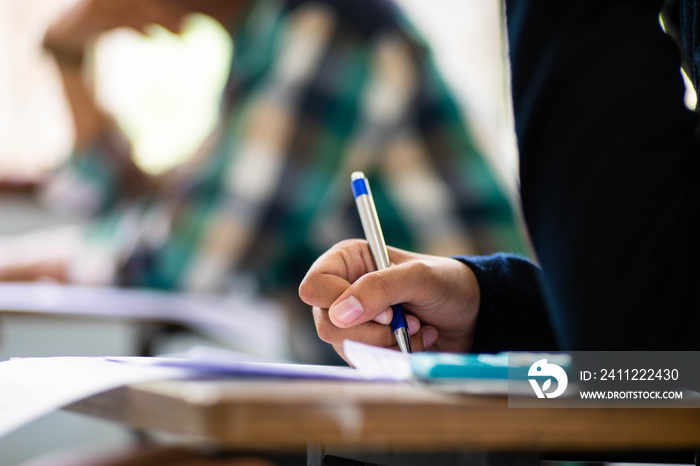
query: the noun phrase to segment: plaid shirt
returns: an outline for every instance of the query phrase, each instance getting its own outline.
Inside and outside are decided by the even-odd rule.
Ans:
[[[461,113],[430,59],[428,49],[408,23],[390,3],[378,0],[358,2],[353,0],[291,1],[259,0],[235,29],[233,67],[225,90],[220,123],[208,155],[174,188],[136,199],[127,198],[122,187],[128,181],[115,153],[122,149],[106,135],[80,153],[75,153],[54,179],[51,191],[57,200],[77,205],[96,216],[83,253],[76,257],[71,270],[76,281],[201,291],[225,290],[242,277],[251,278],[265,290],[294,290],[314,259],[334,243],[347,237],[363,237],[350,186],[350,173],[356,170],[365,171],[371,185],[388,245],[434,254],[485,254],[496,251],[525,252],[511,205],[470,136]]]

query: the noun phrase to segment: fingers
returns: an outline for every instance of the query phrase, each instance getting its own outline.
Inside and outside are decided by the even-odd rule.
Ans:
[[[411,337],[411,345],[413,352],[417,352],[430,351],[433,347],[438,338],[438,331],[433,327],[425,327]],[[332,346],[338,355],[349,364],[351,364],[344,352],[343,341],[337,343],[333,343]],[[397,351],[400,351],[398,344],[391,345],[386,348]]]
[[[429,300],[434,293],[435,286],[430,280],[424,265],[418,261],[413,261],[408,263],[397,265],[387,269],[366,274],[347,287],[329,307],[329,315],[332,322],[338,327],[346,328],[360,324],[376,318],[382,314],[390,315],[389,306],[399,303],[407,303],[420,304]]]
[[[139,19],[141,24],[137,29],[144,33],[148,24],[157,24],[176,34],[181,32],[182,22],[184,17],[188,12],[177,2],[146,1],[140,0],[137,3],[140,12]]]
[[[333,345],[342,357],[341,343],[346,339],[383,347],[396,347],[395,338],[388,325],[392,316],[391,304],[403,303],[414,350],[465,352],[471,347],[474,324],[480,304],[479,286],[474,274],[468,266],[451,258],[424,255],[388,248],[392,267],[379,271],[375,270],[366,241],[348,240],[333,247],[315,262],[300,285],[299,293],[302,300],[313,307],[317,330],[321,339]]]
[[[328,308],[350,285],[366,274],[376,270],[368,245],[366,240],[352,239],[339,242],[316,260],[307,273],[300,285],[299,294],[302,300],[309,305]],[[416,255],[389,246],[388,250],[391,262],[398,264],[409,260]]]
[[[300,285],[299,294],[302,300],[309,305],[329,309],[332,322],[338,327],[346,328],[372,320],[387,325],[392,318],[391,305],[404,302],[414,295],[414,291],[425,288],[425,275],[421,261],[409,260],[412,256],[404,251],[390,248],[390,257],[397,265],[383,271],[376,271],[366,241],[362,240],[347,240],[336,245],[320,257],[312,266]]]
[[[126,27],[144,33],[150,24],[158,24],[175,33],[180,33],[182,21],[189,10],[180,2],[157,0],[125,0],[118,2],[111,0],[83,0],[70,9],[50,27],[45,38],[45,43],[53,49],[60,50],[73,50],[80,51],[97,36],[110,30],[121,27]]]
[[[433,348],[439,336],[438,330],[434,327],[430,326],[423,326],[420,331],[411,337],[411,342],[412,348],[414,352],[427,351],[433,350]]]
[[[394,334],[389,326],[371,322],[366,323],[350,329],[342,329],[335,326],[328,317],[328,310],[316,307],[312,307],[312,312],[319,337],[325,342],[331,344],[338,354],[347,361],[343,351],[343,343],[346,339],[375,346],[384,347],[399,351],[399,347]],[[407,320],[413,351],[420,351],[429,350],[437,339],[437,329],[427,326],[422,328],[418,319],[412,315],[407,315]]]
[[[347,339],[376,346],[389,347],[397,344],[393,332],[389,326],[370,321],[359,326],[347,329],[343,329],[338,327],[328,318],[328,310],[315,307],[312,310],[318,335],[324,342],[329,343],[335,346],[339,345],[342,346],[343,341]],[[413,326],[417,332],[419,324],[416,319]]]
[[[26,263],[13,264],[5,265],[0,267],[0,282],[29,281],[34,281],[42,279],[50,279],[61,282],[67,282],[67,267],[65,261],[49,260]]]
[[[308,305],[329,308],[332,303],[350,286],[350,282],[344,277],[329,273],[313,273],[310,271],[301,283],[299,290],[299,297]]]
[[[114,10],[111,15],[107,15],[107,6],[99,13],[103,15],[102,21],[104,30],[113,29],[117,27],[125,27],[133,29],[143,34],[148,34],[149,26],[156,24],[161,26],[174,33],[179,33],[181,30],[182,22],[188,11],[182,8],[178,2],[170,2],[166,3],[156,0],[130,0],[127,5],[122,4],[117,6],[113,5],[110,7]]]
[[[348,240],[339,243],[322,255],[312,266],[301,283],[299,289],[299,296],[306,304],[323,308],[327,308],[357,279],[374,268],[366,241],[360,240]]]
[[[337,354],[347,363],[350,365],[352,365],[346,356],[344,352],[344,349],[342,344],[338,345],[332,345]]]

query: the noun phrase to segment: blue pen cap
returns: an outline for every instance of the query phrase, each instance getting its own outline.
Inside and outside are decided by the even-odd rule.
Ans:
[[[365,194],[369,194],[369,190],[367,180],[362,172],[354,172],[352,175],[352,188],[355,198]]]
[[[408,329],[408,326],[404,312],[401,304],[397,304],[391,306],[393,313],[391,324],[392,331],[396,331],[400,328],[404,328]]]

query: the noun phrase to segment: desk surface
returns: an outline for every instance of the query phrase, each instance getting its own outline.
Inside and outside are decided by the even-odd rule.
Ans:
[[[69,406],[70,410],[124,423],[137,428],[180,434],[234,448],[304,450],[310,442],[342,448],[384,449],[395,448],[411,451],[430,451],[464,449],[514,451],[618,451],[634,449],[665,450],[692,450],[700,446],[700,408],[568,408],[534,409],[508,408],[507,398],[447,394],[408,384],[385,384],[329,381],[277,380],[214,380],[208,381],[173,381],[134,385],[100,394]]]

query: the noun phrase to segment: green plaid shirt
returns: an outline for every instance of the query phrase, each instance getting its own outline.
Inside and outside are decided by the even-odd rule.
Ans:
[[[251,279],[265,290],[296,290],[300,279],[317,256],[340,239],[363,236],[350,187],[350,174],[357,169],[365,172],[371,185],[388,245],[434,254],[485,254],[497,251],[525,252],[512,208],[470,135],[465,120],[435,68],[424,43],[393,6],[383,1],[328,0],[315,2],[259,0],[235,30],[232,69],[224,95],[221,118],[212,150],[177,188],[136,199],[126,199],[121,188],[127,180],[114,155],[118,148],[109,137],[102,137],[81,153],[75,153],[54,180],[53,192],[57,201],[76,205],[95,216],[84,250],[71,265],[75,281],[215,292],[229,288],[237,278]]]

